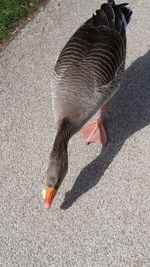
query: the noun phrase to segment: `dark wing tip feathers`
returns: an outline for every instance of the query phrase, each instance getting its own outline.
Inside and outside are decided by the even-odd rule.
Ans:
[[[127,24],[128,24],[131,18],[132,13],[133,13],[131,9],[126,7],[128,4],[129,3],[124,3],[116,5],[114,0],[108,0],[108,4],[104,4],[107,5],[111,5],[112,9],[115,11],[120,9],[120,10],[124,16]],[[120,13],[119,11],[118,14]]]
[[[118,6],[120,8],[124,7],[130,4],[128,3],[123,3],[116,6]]]
[[[85,23],[89,25],[90,24],[92,28],[98,28],[101,26],[105,27],[104,26],[112,28],[116,28],[119,32],[121,30],[121,26],[120,23],[122,23],[122,14],[123,14],[127,24],[129,23],[132,13],[132,12],[129,8],[125,7],[129,4],[128,3],[124,3],[122,4],[116,5],[114,0],[108,0],[108,3],[106,3],[102,4],[100,9],[98,10],[96,10],[96,14],[93,14],[93,17]],[[117,19],[116,17],[117,15]]]
[[[133,11],[128,8],[124,7],[122,10],[122,14],[123,13],[127,23],[128,24],[131,18],[133,12],[131,12]]]
[[[114,0],[108,0],[108,4],[114,6],[118,6],[119,8],[124,7],[128,5],[128,3],[124,3],[116,5]]]
[[[113,0],[108,0],[108,4],[113,5],[115,5],[115,1]]]

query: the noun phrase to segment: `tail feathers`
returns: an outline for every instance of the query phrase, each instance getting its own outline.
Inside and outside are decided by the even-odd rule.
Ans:
[[[114,11],[119,10],[121,10],[121,12],[123,15],[126,22],[127,25],[130,21],[132,14],[133,13],[131,9],[126,7],[128,4],[129,3],[124,3],[117,5],[116,5],[114,0],[108,0],[108,4],[111,5],[114,10]]]
[[[108,0],[108,3],[106,4],[102,4],[101,9],[99,10],[103,10],[106,15],[108,23],[108,25],[110,28],[114,28],[118,31],[121,32],[122,30],[122,26],[126,27],[126,26],[129,22],[131,18],[132,12],[133,11],[126,7],[129,4],[125,3],[117,5],[116,5],[114,0]],[[100,16],[99,19],[100,21]],[[97,12],[98,14],[98,11]]]
[[[114,29],[120,32],[121,33],[125,31],[125,29],[131,18],[132,12],[133,11],[126,7],[129,4],[125,3],[117,5],[116,5],[114,0],[108,0],[108,3],[105,3],[101,5],[101,9],[97,10],[96,11],[96,15],[93,15],[93,17],[87,21],[85,22],[84,27],[85,25],[85,24],[89,26],[89,24],[91,28],[95,28],[97,29],[102,26],[105,27]]]
[[[111,5],[107,4],[102,4],[101,9],[102,10],[104,11],[107,17],[108,23],[110,28],[114,28],[115,26],[115,14],[114,10]]]
[[[100,10],[96,10],[96,15],[97,16],[93,15],[94,23],[94,25],[98,27],[102,25],[105,26],[107,26],[108,28],[109,24],[108,21],[107,16],[103,10],[101,8]]]

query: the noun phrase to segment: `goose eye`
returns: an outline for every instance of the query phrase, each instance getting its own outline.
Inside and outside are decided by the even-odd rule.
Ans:
[[[56,179],[55,177],[51,177],[51,182],[54,183],[55,183]]]

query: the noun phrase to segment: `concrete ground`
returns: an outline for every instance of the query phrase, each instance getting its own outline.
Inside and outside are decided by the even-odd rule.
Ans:
[[[50,84],[52,70],[59,52],[74,30],[89,17],[102,2],[97,0],[66,0],[62,1],[52,0],[47,4],[46,8],[39,13],[33,21],[26,26],[1,54],[0,87],[0,140],[1,144],[0,157],[0,181],[1,185],[0,204],[0,266],[5,267],[56,266],[115,267],[150,267],[150,261],[150,51],[150,26],[149,21],[150,1],[131,0],[130,4],[134,12],[132,20],[127,30],[128,42],[126,73],[121,88],[109,103],[105,121],[109,137],[109,144],[103,147],[95,145],[85,146],[79,133],[72,139],[69,146],[69,172],[62,185],[51,209],[47,211],[44,207],[41,196],[41,191],[43,187],[43,177],[47,168],[49,152],[54,139],[55,131],[53,116],[51,107]]]

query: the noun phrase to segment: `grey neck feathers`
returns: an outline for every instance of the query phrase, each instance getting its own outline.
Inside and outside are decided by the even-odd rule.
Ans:
[[[59,122],[59,126],[58,129],[54,143],[51,154],[50,156],[55,159],[58,160],[60,160],[66,154],[69,140],[71,137],[73,133],[73,126],[68,119],[69,118],[64,118]]]

